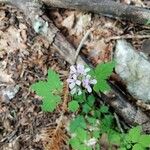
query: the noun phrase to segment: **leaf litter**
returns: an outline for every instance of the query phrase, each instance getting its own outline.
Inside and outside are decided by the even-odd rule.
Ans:
[[[54,130],[57,125],[56,119],[60,117],[60,108],[53,113],[43,113],[41,110],[41,99],[28,91],[31,84],[40,79],[45,80],[48,68],[51,68],[59,73],[62,78],[63,78],[67,75],[68,65],[55,50],[55,48],[51,47],[43,37],[35,34],[27,22],[25,22],[23,14],[15,8],[7,5],[5,6],[2,5],[0,11],[0,97],[0,132],[1,130],[0,139],[0,145],[3,150],[14,150],[43,149],[43,142],[46,146],[47,140],[52,138],[46,136],[53,134]],[[124,34],[134,35],[145,30],[146,34],[148,31],[141,27],[137,29],[136,25],[130,24],[119,20],[115,20],[89,13],[70,10],[58,9],[53,9],[49,11],[50,17],[58,28],[59,28],[66,37],[69,42],[73,44],[76,49],[83,37],[89,29],[93,29],[85,43],[83,45],[81,52],[86,57],[95,65],[102,62],[106,62],[112,59],[113,50],[115,43],[114,41],[107,41],[106,39],[112,36],[120,36]],[[138,1],[132,0],[127,1],[123,0],[124,3],[133,3],[139,6],[150,6],[148,1],[145,2],[145,5],[139,0]],[[141,49],[141,45],[144,40],[133,39],[130,40],[137,49]],[[100,141],[106,149],[108,146],[107,135],[103,135]],[[61,149],[69,150],[68,144]],[[65,135],[65,130],[59,130],[61,134]],[[60,136],[65,139],[66,137]]]

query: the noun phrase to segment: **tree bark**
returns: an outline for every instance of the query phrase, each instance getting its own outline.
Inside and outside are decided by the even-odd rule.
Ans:
[[[113,107],[117,114],[122,117],[125,121],[127,123],[130,125],[141,125],[144,132],[150,133],[150,119],[145,113],[141,111],[141,109],[137,107],[133,104],[132,105],[130,101],[129,103],[128,97],[120,90],[118,86],[116,86],[113,82],[109,81],[108,82],[108,83],[110,86],[115,95],[115,97],[111,98],[106,96],[105,94],[101,93],[100,95],[103,101],[104,101],[112,107]]]
[[[50,19],[46,16],[42,10],[42,6],[43,6],[40,0],[0,0],[0,2],[11,4],[22,10],[26,17],[26,18],[31,24],[36,33],[40,34],[46,38],[51,45],[55,47],[58,51],[64,58],[69,64],[74,64],[75,60],[76,51],[74,47],[70,44],[60,32]],[[83,64],[85,64],[81,57],[80,56],[77,58],[77,62]]]
[[[150,10],[145,8],[138,7],[124,4],[118,3],[111,0],[73,0],[42,0],[45,4],[54,7],[72,9],[77,9],[81,10],[95,13],[100,14],[105,16],[114,17],[121,19],[127,20],[133,22],[133,23],[146,24],[149,19],[150,21]]]

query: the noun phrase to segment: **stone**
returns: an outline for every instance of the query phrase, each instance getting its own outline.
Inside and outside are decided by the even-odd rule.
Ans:
[[[141,52],[138,52],[132,47],[130,43],[129,43],[124,40],[118,40],[116,46],[114,57],[116,62],[116,66],[115,70],[118,75],[119,73],[119,75],[125,83],[129,92],[132,96],[138,100],[142,100],[141,101],[146,103],[150,103],[150,63],[148,60],[148,56]]]

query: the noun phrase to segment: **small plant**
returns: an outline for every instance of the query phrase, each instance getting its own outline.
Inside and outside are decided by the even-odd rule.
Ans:
[[[36,92],[36,94],[37,94],[42,97],[43,101],[42,108],[43,111],[48,112],[53,112],[55,108],[56,108],[59,103],[61,103],[61,99],[60,95],[63,87],[63,83],[60,80],[59,75],[54,72],[53,70],[49,69],[48,72],[48,76],[46,81],[38,81],[38,82],[33,84],[31,87],[32,90]]]
[[[142,131],[140,126],[136,126],[138,127],[135,127],[131,129],[130,129],[128,133],[124,135],[124,139],[121,143],[121,148],[118,150],[126,150],[130,149],[135,150],[145,150],[146,148],[150,148],[150,135],[142,134]]]
[[[145,135],[141,133],[141,127],[135,127],[130,129],[128,133],[120,133],[116,125],[114,117],[110,111],[108,106],[105,105],[97,106],[96,101],[95,93],[100,92],[105,92],[111,90],[109,86],[106,81],[112,73],[113,69],[115,66],[115,62],[111,60],[111,62],[99,64],[95,69],[91,69],[82,65],[75,65],[70,67],[70,74],[67,80],[69,87],[70,91],[71,99],[68,103],[68,111],[74,115],[74,116],[70,123],[68,127],[68,131],[70,134],[70,138],[69,143],[73,150],[99,150],[100,146],[99,141],[103,134],[107,135],[109,143],[109,148],[111,149],[113,145],[117,146],[121,150],[143,150],[150,147],[150,135]],[[52,112],[56,109],[57,105],[61,103],[61,99],[60,95],[62,94],[63,85],[60,80],[59,75],[54,72],[53,70],[49,69],[48,74],[47,80],[43,81],[39,81],[31,86],[31,89],[43,99],[42,110],[48,112]],[[53,138],[57,142],[56,137]],[[61,113],[64,115],[64,111]]]

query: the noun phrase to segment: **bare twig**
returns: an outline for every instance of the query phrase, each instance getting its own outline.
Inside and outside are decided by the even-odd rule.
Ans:
[[[81,41],[76,51],[75,58],[75,62],[73,63],[76,63],[79,53],[84,43],[88,37],[91,32],[91,29],[89,29],[84,36]]]
[[[121,132],[121,133],[125,133],[124,132],[122,128],[118,117],[116,113],[114,113],[114,118],[115,116],[116,122],[118,127]]]
[[[125,39],[141,39],[150,38],[150,35],[124,35],[120,36],[115,36],[104,39],[108,42],[111,40]]]

